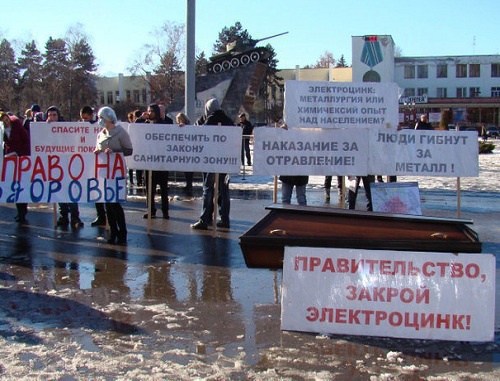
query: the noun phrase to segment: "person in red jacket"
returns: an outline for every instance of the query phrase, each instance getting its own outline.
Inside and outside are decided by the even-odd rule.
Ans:
[[[30,138],[28,132],[23,126],[23,122],[15,116],[7,114],[8,113],[2,111],[0,114],[0,120],[3,124],[4,130],[3,136],[4,144],[4,156],[9,156],[13,155],[20,156],[26,156],[30,155]],[[28,211],[28,203],[16,203],[17,213],[15,220],[20,223],[26,222],[26,215]]]

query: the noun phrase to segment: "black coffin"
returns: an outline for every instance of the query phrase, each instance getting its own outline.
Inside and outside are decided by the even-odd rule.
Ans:
[[[481,253],[481,243],[476,232],[466,225],[472,224],[472,220],[366,212],[341,209],[274,204],[265,208],[270,212],[240,238],[240,245],[248,268],[282,268],[285,246],[321,247],[411,251]]]

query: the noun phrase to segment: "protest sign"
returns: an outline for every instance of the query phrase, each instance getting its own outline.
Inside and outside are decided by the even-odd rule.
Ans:
[[[102,128],[96,124],[91,124],[87,122],[54,122],[50,123],[42,122],[31,122],[30,129],[31,154],[61,154],[66,153],[70,154],[83,153],[91,153],[95,150],[97,136]]]
[[[385,129],[370,129],[369,134],[370,141],[369,146],[369,173],[374,174],[412,176],[455,177],[479,177],[479,163],[477,133],[468,131],[461,132],[413,130],[389,131]]]
[[[188,126],[180,127],[176,125],[154,124],[129,124],[129,134],[134,146],[134,152],[132,156],[127,157],[128,167],[133,169],[154,170],[167,170],[221,173],[238,173],[240,168],[242,135],[241,128],[232,126]]]
[[[372,208],[374,212],[405,214],[422,215],[420,195],[417,182],[397,182],[381,183],[375,182],[370,185],[372,200]]]
[[[355,133],[345,129],[296,129],[266,128],[262,127],[254,130],[254,173],[260,175],[366,175],[368,170],[368,129],[357,129]]]
[[[361,250],[354,249],[286,247],[283,266],[282,329],[311,332],[440,340],[493,341],[495,320],[495,260],[494,255]]]
[[[107,154],[44,154],[28,156],[15,156],[3,157],[0,161],[1,168],[0,179],[0,203],[14,203],[18,202],[33,203],[74,202],[83,203],[106,202],[123,202],[126,198],[126,167],[124,158],[121,153]]]
[[[352,128],[375,127],[396,129],[398,125],[398,88],[396,83],[362,83],[340,82],[300,81],[290,81],[285,81],[285,122],[290,127]]]

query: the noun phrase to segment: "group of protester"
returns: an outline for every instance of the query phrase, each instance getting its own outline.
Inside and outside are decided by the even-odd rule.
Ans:
[[[0,111],[0,119],[4,127],[4,155],[14,155],[23,156],[30,155],[30,126],[33,121],[41,121],[49,123],[64,121],[60,111],[57,107],[51,106],[43,114],[39,105],[35,104],[26,111],[24,120],[8,112]],[[127,131],[119,122],[114,110],[109,107],[102,107],[97,113],[97,118],[91,106],[83,106],[80,111],[80,121],[98,124],[102,129],[97,137],[94,154],[121,152],[126,156],[131,155],[133,151],[132,141]],[[229,174],[203,173],[202,211],[199,219],[190,227],[197,230],[206,230],[213,221],[215,178],[219,179],[218,187],[219,191],[218,204],[220,219],[216,224],[221,228],[230,228],[229,214],[230,210],[229,183]],[[136,181],[146,184],[147,198],[147,211],[143,218],[156,218],[155,196],[156,188],[160,187],[161,207],[164,220],[169,218],[168,179],[169,171],[151,171],[151,181],[149,181],[149,171],[136,171]],[[124,211],[120,203],[95,203],[97,217],[90,226],[102,226],[109,224],[110,233],[108,243],[127,244],[127,231]],[[173,124],[173,120],[169,118],[163,105],[152,104],[143,112],[136,110],[128,114],[128,123],[160,124]],[[221,108],[216,98],[206,101],[204,114],[193,124],[197,125],[236,125]],[[84,225],[80,218],[78,203],[59,203],[59,215],[57,226],[78,228]],[[25,223],[28,210],[28,203],[16,203],[17,213],[15,220],[20,223]],[[252,127],[245,114],[241,114],[239,125],[244,129],[243,134],[251,134]],[[175,120],[179,128],[192,123],[184,113],[178,113]],[[193,182],[193,172],[186,172],[186,190],[191,191]],[[242,161],[245,156],[249,165],[251,165],[250,150],[246,151],[246,143],[242,149]]]
[[[43,120],[48,123],[63,121],[59,108],[53,106],[49,107],[44,114],[40,112],[40,107],[35,104],[28,110],[24,121],[10,113],[0,110],[0,119],[4,127],[4,155],[30,155],[30,139],[29,134],[31,122]],[[97,123],[103,130],[98,134],[94,153],[122,152],[126,156],[131,155],[133,151],[132,143],[127,131],[119,122],[115,112],[109,107],[102,107],[95,118],[94,110],[89,106],[84,106],[80,111],[80,120],[91,123]],[[230,204],[229,189],[230,175],[223,173],[203,173],[202,212],[197,222],[191,224],[191,228],[197,230],[206,230],[213,222],[215,182],[217,178],[219,194],[217,202],[220,220],[215,223],[220,228],[230,228]],[[158,186],[160,190],[162,217],[169,220],[168,171],[155,171],[136,171],[136,181],[140,184],[146,184],[147,200],[147,212],[143,218],[156,218],[155,194]],[[124,212],[120,203],[96,203],[96,218],[90,226],[102,226],[108,223],[110,228],[109,243],[127,244],[127,231]],[[308,176],[279,176],[282,183],[282,203],[290,205],[292,192],[295,186],[298,205],[307,205],[306,188],[309,180]],[[173,120],[169,118],[163,105],[151,104],[146,111],[135,110],[128,114],[128,122],[133,123],[158,124],[174,124]],[[205,105],[204,113],[193,125],[211,125],[235,126],[235,124],[221,108],[217,99],[208,99]],[[59,203],[59,213],[58,226],[82,227],[83,223],[79,217],[78,203]],[[371,200],[370,183],[374,181],[374,176],[355,177],[353,187],[349,187],[348,200],[348,209],[354,209],[359,186],[362,180],[368,201],[366,210],[371,210]],[[246,118],[246,114],[240,114],[238,126],[242,127],[242,133],[245,138],[252,134],[254,128]],[[16,222],[26,223],[27,203],[16,203],[17,211]],[[247,165],[252,165],[248,139],[244,139],[241,154],[242,164],[246,158]],[[175,120],[179,128],[192,123],[184,113],[178,113]],[[332,177],[328,175],[325,179],[325,198],[329,201]],[[192,190],[193,172],[186,172],[186,190]],[[342,177],[337,176],[337,187],[339,192],[343,192]],[[133,182],[132,172],[128,174]],[[149,172],[152,178],[149,182]]]

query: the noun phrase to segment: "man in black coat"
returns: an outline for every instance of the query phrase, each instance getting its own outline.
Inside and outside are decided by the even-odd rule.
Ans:
[[[427,116],[424,114],[423,113],[420,117],[420,121],[417,122],[415,126],[415,130],[434,130],[433,126],[427,121]]]
[[[242,149],[241,154],[241,161],[244,166],[244,159],[246,155],[246,157],[248,166],[252,165],[251,161],[250,142],[250,136],[253,132],[253,127],[251,123],[247,120],[245,112],[239,115],[239,121],[238,125],[242,127],[243,141]]]
[[[214,207],[214,203],[215,173],[203,173],[203,190],[202,213],[198,221],[190,226],[192,229],[203,230],[207,230],[209,225],[213,222],[212,219]],[[219,213],[221,220],[217,223],[217,227],[226,228],[230,227],[229,213],[230,209],[229,184],[230,175],[220,173],[218,185],[219,190],[218,201]],[[205,116],[204,125],[234,125],[233,121],[221,110],[217,99],[213,98],[208,100],[205,105]]]

